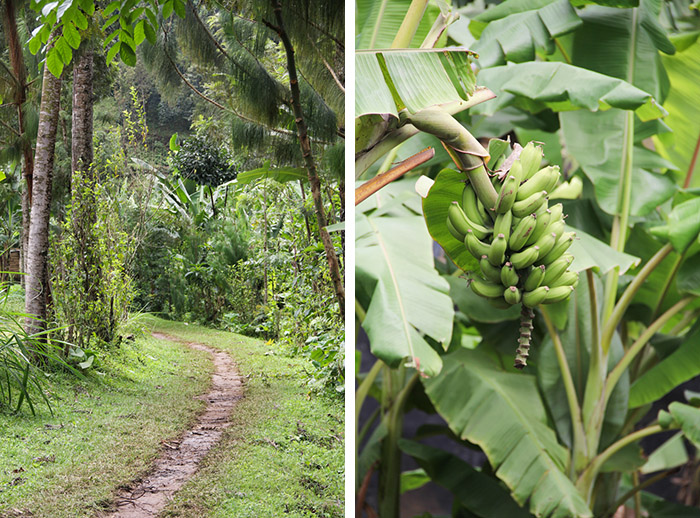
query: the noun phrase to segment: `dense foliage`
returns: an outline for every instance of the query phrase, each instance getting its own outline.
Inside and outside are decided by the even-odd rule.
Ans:
[[[433,482],[449,489],[453,500],[439,510],[457,516],[607,517],[628,511],[636,516],[696,516],[700,410],[694,393],[684,384],[700,375],[697,349],[699,222],[696,161],[700,128],[689,99],[698,100],[698,31],[698,13],[686,2],[540,2],[505,1],[495,4],[470,3],[460,9],[399,0],[382,6],[358,1],[356,71],[356,173],[365,191],[377,193],[356,207],[357,314],[374,356],[358,379],[357,414],[372,397],[375,409],[358,428],[358,516],[397,517],[404,492]],[[569,298],[547,306],[547,288],[528,289],[525,260],[517,278],[488,268],[503,263],[506,245],[496,234],[502,199],[517,191],[512,166],[531,140],[542,144],[545,165],[561,167],[561,182],[545,188],[551,206],[561,202],[567,228],[577,234],[567,253],[574,257],[567,284],[578,285]],[[405,438],[404,416],[414,408],[440,416]],[[535,209],[512,216],[525,223],[509,246],[512,260],[524,234],[542,214]],[[543,296],[523,303],[535,308],[535,318],[525,326],[518,310],[518,289]],[[654,484],[681,470],[681,489],[666,485],[666,499],[658,498]],[[486,225],[455,227],[456,203]],[[391,173],[417,171],[380,189],[375,176],[393,166]],[[533,339],[526,367],[523,362],[522,344]],[[480,469],[463,461],[476,449]],[[419,469],[401,472],[407,456]],[[481,204],[462,197],[473,188]],[[551,267],[546,257],[535,263]]]

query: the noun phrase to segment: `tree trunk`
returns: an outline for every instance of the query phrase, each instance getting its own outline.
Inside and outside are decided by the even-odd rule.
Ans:
[[[344,318],[345,306],[345,294],[338,260],[330,234],[326,230],[327,222],[321,196],[320,180],[317,173],[300,99],[300,94],[293,47],[284,27],[281,4],[279,0],[272,0],[277,25],[273,28],[279,36],[284,46],[287,59],[287,65],[290,81],[290,88],[292,96],[292,105],[301,149],[305,162],[317,218],[321,240],[323,244],[331,277],[339,307],[341,318]]]
[[[15,102],[18,118],[18,131],[20,135],[24,162],[23,177],[25,181],[25,186],[22,192],[21,206],[22,210],[22,230],[20,244],[21,254],[20,269],[26,273],[26,253],[28,240],[32,194],[33,164],[34,166],[33,153],[31,141],[25,134],[25,124],[24,105],[26,101],[27,83],[27,72],[23,57],[22,46],[18,35],[16,18],[17,4],[16,0],[6,0],[2,3],[4,8],[3,17],[3,26],[13,75],[16,81],[15,88]],[[23,275],[22,280],[24,286],[25,280]]]
[[[71,144],[72,156],[72,172],[80,171],[89,179],[93,179],[92,169],[93,155],[93,52],[89,41],[85,41],[79,57],[74,64],[73,79],[72,126]]]
[[[34,163],[34,173],[31,210],[31,218],[26,261],[27,271],[25,305],[27,331],[32,334],[45,330],[46,326],[49,291],[48,262],[50,204],[54,157],[60,102],[61,79],[54,77],[45,65],[44,72],[37,139]]]

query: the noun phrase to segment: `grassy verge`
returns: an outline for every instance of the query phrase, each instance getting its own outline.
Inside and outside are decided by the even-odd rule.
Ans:
[[[344,454],[343,419],[344,411],[341,399],[309,394],[304,383],[304,369],[312,369],[307,360],[276,355],[274,346],[267,346],[258,340],[190,325],[147,319],[154,330],[196,341],[228,351],[238,366],[240,373],[247,377],[245,397],[236,407],[232,424],[204,461],[200,470],[177,495],[163,515],[170,517],[209,516],[214,518],[235,517],[239,518],[284,516],[291,518],[313,517],[334,518],[343,516]]]
[[[76,518],[94,516],[97,511],[108,508],[116,488],[147,472],[152,461],[160,453],[161,441],[176,437],[191,424],[203,403],[193,397],[206,391],[210,378],[211,364],[207,354],[188,349],[182,345],[140,336],[133,342],[125,342],[112,355],[103,355],[84,381],[62,372],[50,373],[46,384],[54,411],[53,416],[40,404],[36,418],[27,411],[20,415],[0,414],[0,517],[27,516],[53,518]]]

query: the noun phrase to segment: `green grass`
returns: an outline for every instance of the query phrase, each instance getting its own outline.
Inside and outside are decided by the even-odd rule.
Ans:
[[[109,507],[116,489],[146,472],[161,448],[160,442],[177,436],[193,422],[203,403],[193,397],[206,391],[210,379],[211,365],[207,353],[193,351],[181,345],[141,336],[134,342],[124,342],[118,352],[108,358],[104,355],[97,367],[82,381],[66,373],[51,373],[46,382],[54,412],[52,417],[44,405],[38,406],[37,417],[32,417],[27,410],[21,415],[0,414],[0,517],[11,516],[14,509],[32,513],[33,517],[74,518],[93,516],[96,511]]]
[[[0,414],[0,518],[14,516],[15,509],[37,518],[85,518],[110,507],[116,489],[145,474],[160,451],[162,441],[177,437],[193,423],[203,403],[193,397],[207,391],[212,366],[207,354],[193,351],[180,344],[152,339],[146,332],[133,342],[124,342],[114,354],[103,354],[84,381],[64,372],[49,373],[46,382],[54,414],[41,404],[35,418],[25,409],[21,415]],[[233,423],[203,462],[201,470],[178,494],[163,516],[262,517],[276,516],[333,518],[343,516],[344,451],[342,399],[308,392],[305,372],[313,369],[306,359],[285,357],[276,347],[251,338],[144,316],[138,325],[229,351],[245,380],[245,397],[235,406]],[[6,303],[10,310],[21,311],[22,293],[15,289]]]
[[[343,404],[341,398],[316,395],[306,390],[304,371],[312,368],[306,360],[278,355],[274,345],[267,346],[258,340],[192,325],[148,319],[154,330],[180,336],[228,351],[236,362],[242,375],[247,376],[245,398],[238,403],[234,412],[233,423],[207,457],[197,475],[184,486],[163,515],[171,517],[209,516],[215,518],[258,518],[282,516],[293,518],[344,516],[343,486],[344,470]]]

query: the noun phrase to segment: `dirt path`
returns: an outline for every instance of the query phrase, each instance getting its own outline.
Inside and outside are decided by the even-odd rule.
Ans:
[[[210,449],[220,438],[224,429],[230,424],[229,418],[236,403],[242,396],[243,392],[241,379],[233,362],[226,353],[198,343],[187,342],[188,346],[194,349],[205,351],[212,355],[215,369],[211,391],[199,398],[207,403],[206,410],[199,417],[194,427],[188,430],[176,441],[169,443],[163,443],[164,449],[151,471],[131,489],[120,491],[116,499],[117,511],[101,515],[105,518],[144,518],[155,517],[166,505],[172,497],[197,470],[200,462]],[[177,338],[158,333],[152,333],[153,338],[177,342]]]

